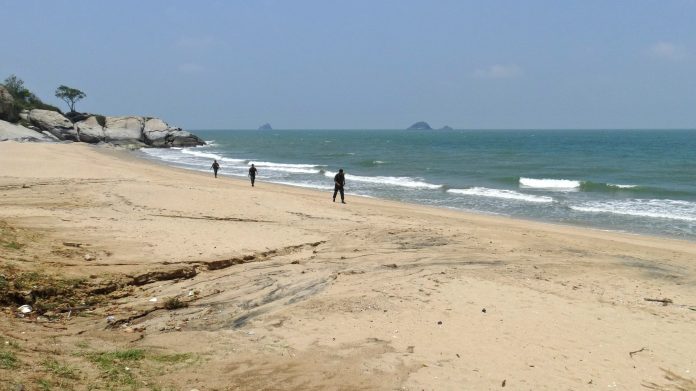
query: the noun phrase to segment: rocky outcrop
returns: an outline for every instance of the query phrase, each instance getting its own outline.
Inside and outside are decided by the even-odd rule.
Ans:
[[[85,119],[74,124],[77,129],[79,134],[80,141],[90,143],[97,143],[101,142],[105,140],[105,136],[104,129],[99,122],[96,116],[90,116]]]
[[[259,126],[258,130],[273,130],[272,126],[268,123],[262,124],[264,125]]]
[[[0,85],[0,120],[8,121],[13,122],[17,120],[17,115],[15,111],[14,104],[14,99],[8,90],[4,86]]]
[[[409,130],[432,130],[431,126],[426,122],[422,121],[415,123],[408,128],[406,129]]]
[[[187,131],[169,125],[160,119],[136,116],[110,117],[105,117],[82,113],[69,113],[68,116],[75,121],[74,123],[59,112],[47,110],[34,109],[20,114],[22,120],[29,122],[39,136],[37,139],[49,139],[38,132],[43,132],[49,134],[56,139],[94,143],[104,142],[129,148],[152,147],[184,147],[206,145],[203,140]],[[21,127],[27,131],[32,130]]]
[[[205,145],[205,142],[197,136],[180,128],[172,127],[160,119],[158,118],[149,118],[144,124],[143,133],[146,143],[153,147],[181,147]]]
[[[120,144],[134,144],[143,143],[144,139],[143,134],[143,130],[144,122],[142,117],[129,116],[127,117],[111,117],[107,116],[104,131],[104,141],[106,142]]]
[[[28,112],[27,118],[28,122],[42,131],[46,131],[48,132],[60,140],[66,140],[79,141],[77,138],[77,132],[72,122],[58,112],[54,111],[38,109],[33,109]]]
[[[0,120],[0,141],[12,140],[19,141],[49,141],[53,140],[49,137],[36,131],[29,129],[25,127],[13,124],[6,121]]]
[[[449,131],[454,130],[453,128],[447,125],[446,125],[441,128],[438,130]]]

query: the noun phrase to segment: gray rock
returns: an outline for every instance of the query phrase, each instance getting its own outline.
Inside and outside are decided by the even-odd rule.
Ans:
[[[104,129],[99,123],[95,116],[91,116],[74,124],[77,129],[80,137],[80,141],[90,143],[97,143],[101,142],[105,140],[105,134]]]
[[[17,125],[4,121],[0,120],[0,141],[12,140],[19,141],[52,141],[52,139],[40,133],[22,126]]]
[[[14,107],[14,99],[8,90],[4,86],[0,85],[0,120],[3,120],[13,122],[18,120]]]
[[[191,146],[206,145],[203,140],[187,131],[184,131],[179,128],[172,127],[160,119],[158,118],[150,118],[145,123],[143,133],[145,142],[153,147],[187,147]]]
[[[143,131],[144,121],[142,117],[130,116],[125,117],[106,117],[106,125],[104,128],[104,141],[109,142],[129,142],[134,141],[143,142]]]
[[[38,109],[33,109],[29,111],[28,117],[28,121],[42,131],[48,131],[60,140],[68,140],[77,141],[77,132],[72,122],[58,112],[54,111]]]
[[[426,122],[422,121],[415,123],[408,128],[406,129],[409,130],[432,130],[431,126]]]

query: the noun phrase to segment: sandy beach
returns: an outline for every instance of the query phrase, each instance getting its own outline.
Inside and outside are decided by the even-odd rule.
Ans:
[[[0,147],[0,284],[2,295],[0,389],[22,389],[301,390],[603,390],[696,390],[696,243],[488,216],[348,195],[346,205],[331,202],[331,193],[258,182],[253,189],[247,181],[173,168],[136,158],[132,153],[90,145],[1,142]],[[29,302],[33,311],[20,317],[17,307]]]

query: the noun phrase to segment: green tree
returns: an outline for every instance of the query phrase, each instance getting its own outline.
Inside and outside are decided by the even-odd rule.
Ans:
[[[80,100],[86,97],[85,93],[77,89],[72,88],[64,85],[62,85],[57,88],[55,92],[55,96],[64,101],[69,105],[70,112],[75,112],[75,103]]]
[[[26,101],[31,94],[29,90],[24,87],[24,81],[16,76],[17,75],[12,74],[4,80],[4,85],[13,97],[22,101]]]

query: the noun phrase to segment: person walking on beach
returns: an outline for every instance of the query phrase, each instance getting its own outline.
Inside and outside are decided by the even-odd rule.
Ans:
[[[333,196],[333,202],[335,202],[337,193],[340,192],[341,202],[345,204],[344,195],[345,176],[344,175],[343,169],[339,169],[339,171],[334,177],[334,184],[335,184]]]
[[[216,159],[214,159],[214,161],[211,167],[213,169],[215,178],[217,178],[217,174],[220,167],[220,166]]]
[[[248,175],[250,179],[252,187],[254,187],[255,179],[257,172],[258,171],[254,165],[255,164],[251,164],[251,167],[249,168]]]

